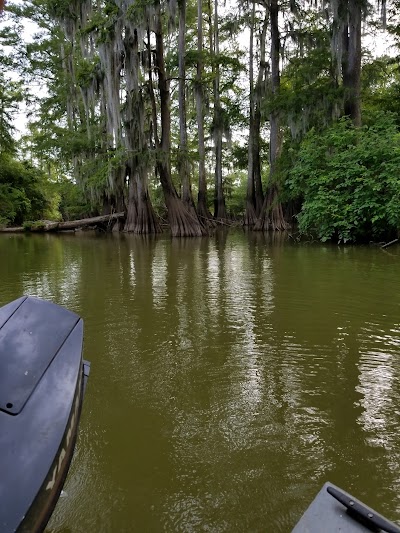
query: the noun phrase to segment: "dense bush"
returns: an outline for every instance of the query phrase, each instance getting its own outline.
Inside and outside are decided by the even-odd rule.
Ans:
[[[39,171],[27,163],[22,163],[9,154],[2,153],[0,156],[0,225],[14,224],[18,225],[27,219],[38,219],[44,216],[51,203],[46,193],[43,183],[43,176]]]
[[[354,128],[349,120],[343,119],[321,133],[311,130],[302,142],[296,161],[289,173],[288,184],[291,190],[292,198],[302,199],[302,209],[298,216],[299,229],[301,233],[315,236],[324,242],[330,239],[342,242],[387,238],[396,235],[400,227],[400,136],[394,115],[389,113],[378,113],[366,120],[366,124],[361,128]]]
[[[59,211],[63,220],[71,220],[85,218],[91,216],[93,209],[86,197],[81,188],[69,179],[65,177],[60,177],[53,185],[54,190],[59,196]]]

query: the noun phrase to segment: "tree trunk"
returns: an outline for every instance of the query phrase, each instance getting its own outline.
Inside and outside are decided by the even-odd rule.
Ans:
[[[255,194],[254,171],[254,160],[255,152],[254,148],[255,122],[255,110],[254,77],[254,62],[253,58],[254,48],[255,5],[255,0],[253,0],[252,7],[252,13],[250,25],[249,61],[249,104],[250,109],[249,124],[248,149],[248,171],[246,197],[246,205],[244,221],[244,226],[253,226],[256,221]]]
[[[203,76],[203,5],[202,0],[197,0],[198,16],[198,30],[197,34],[198,42],[198,54],[196,80],[195,96],[196,102],[196,110],[198,130],[199,170],[198,195],[197,213],[201,220],[204,220],[210,223],[212,218],[208,208],[206,175],[205,160],[204,116],[204,99]]]
[[[131,232],[135,233],[136,226],[138,217],[137,202],[137,192],[136,181],[131,174],[129,178],[128,195],[127,214],[124,229],[125,232]]]
[[[218,8],[218,0],[215,0],[214,5],[214,55],[215,59],[214,82],[214,124],[215,164],[215,182],[214,205],[214,218],[221,219],[227,218],[223,188],[222,161],[222,143],[223,125],[222,110],[220,100],[220,78],[219,55],[219,31]]]
[[[122,211],[126,209],[125,198],[126,191],[125,190],[126,170],[126,166],[125,162],[122,162],[115,167],[109,162],[109,171],[111,183],[110,191],[109,195],[111,199],[112,212],[118,212]]]
[[[276,176],[277,162],[279,155],[282,142],[282,138],[280,132],[280,125],[279,114],[277,110],[272,110],[270,117],[270,172],[268,190],[264,202],[262,211],[254,227],[254,230],[283,230],[288,227],[284,219],[282,207],[279,198],[279,187]],[[278,0],[271,0],[270,5],[271,47],[271,93],[273,98],[279,92],[280,86],[280,72],[279,68],[280,48],[280,36],[278,22],[279,15]]]
[[[178,165],[180,180],[182,187],[182,200],[189,210],[195,212],[193,197],[191,187],[189,162],[188,155],[188,141],[187,128],[186,105],[186,22],[186,0],[179,1],[179,28],[178,51],[179,75],[179,115],[180,137],[180,143],[178,153]]]
[[[101,215],[106,215],[110,214],[114,211],[113,200],[110,196],[110,195],[103,192],[100,199],[101,205],[101,207],[100,211]]]
[[[109,191],[107,191],[102,193],[100,200],[101,202],[101,215],[108,215],[117,212],[121,212],[125,210],[125,204],[121,195],[117,195]]]
[[[77,220],[64,222],[60,222],[57,228],[53,228],[60,231],[65,230],[76,229],[81,227],[95,225],[101,223],[109,223],[112,221],[123,219],[125,216],[125,212],[114,213],[109,215],[94,217],[86,219]]]
[[[125,212],[119,212],[100,216],[63,222],[39,221],[33,225],[31,229],[26,229],[23,227],[6,228],[0,229],[0,232],[11,233],[18,233],[26,231],[37,232],[68,231],[73,230],[87,226],[95,226],[98,224],[102,224],[106,223],[110,225],[116,221],[122,220],[125,216]]]
[[[124,227],[124,231],[139,234],[153,234],[160,233],[162,230],[154,211],[149,195],[147,183],[143,183],[143,177],[137,172],[135,176],[130,175],[129,182],[129,198],[126,221]]]
[[[268,12],[266,11],[262,30],[260,36],[260,55],[258,76],[255,89],[254,116],[253,164],[254,172],[255,200],[256,215],[259,217],[262,211],[262,207],[264,202],[264,196],[262,184],[261,167],[261,109],[265,92],[266,63],[265,59],[266,51],[266,39],[269,20]]]
[[[354,0],[348,0],[348,26],[345,32],[345,42],[343,62],[343,83],[345,91],[345,102],[344,109],[345,115],[349,115],[356,127],[361,126],[361,101],[360,97],[361,87],[361,23],[362,19],[361,6],[361,2]]]
[[[122,92],[121,85],[121,73],[124,67],[122,57],[121,50],[123,46],[122,36],[124,32],[124,17],[122,13],[118,12],[113,33],[109,34],[110,38],[107,40],[100,40],[98,45],[99,61],[104,75],[101,79],[101,90],[104,101],[103,109],[105,110],[106,137],[107,147],[109,155],[108,176],[108,184],[106,193],[116,198],[117,209],[125,209],[126,181],[126,161],[122,158],[117,160],[115,156],[119,150],[126,148],[123,129],[121,109],[121,96]]]
[[[253,130],[254,128],[253,149],[253,168],[255,193],[255,205],[256,217],[260,216],[264,200],[264,195],[262,185],[262,179],[261,170],[262,166],[261,159],[261,140],[260,136],[261,124],[261,102],[255,105],[254,118],[254,123]]]
[[[151,35],[150,28],[149,27],[147,30],[147,44],[148,78],[148,89],[150,101],[151,109],[151,117],[152,122],[150,126],[150,142],[156,149],[160,149],[160,141],[158,131],[158,125],[157,108],[153,82],[152,63]]]
[[[148,140],[145,130],[145,117],[143,95],[139,83],[140,72],[138,38],[138,32],[127,26],[125,30],[125,59],[126,81],[126,100],[124,108],[124,121],[125,131],[124,140],[127,152],[129,172],[129,186],[127,216],[124,231],[142,234],[160,233],[161,229],[151,203],[148,185]]]
[[[196,236],[201,236],[206,234],[206,230],[195,214],[189,211],[180,198],[179,198],[171,178],[170,167],[171,129],[170,104],[170,95],[166,72],[164,57],[164,46],[160,4],[156,11],[156,26],[155,30],[156,38],[156,68],[158,73],[161,113],[161,140],[157,156],[157,168],[164,194],[172,235],[177,237]]]

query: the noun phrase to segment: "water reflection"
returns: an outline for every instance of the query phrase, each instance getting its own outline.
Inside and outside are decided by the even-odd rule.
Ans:
[[[129,276],[132,289],[134,289],[136,284],[135,267],[133,250],[129,254]]]
[[[381,455],[384,463],[384,468],[387,484],[380,488],[379,493],[383,503],[383,508],[389,510],[391,506],[386,503],[389,497],[398,514],[400,509],[400,498],[399,494],[400,486],[399,474],[400,466],[400,452],[398,444],[400,437],[399,417],[400,413],[399,402],[400,395],[399,364],[400,340],[400,329],[398,324],[386,331],[381,322],[377,323],[368,322],[362,332],[360,339],[360,353],[358,365],[359,373],[359,383],[357,389],[361,396],[359,403],[362,411],[357,421],[363,429],[366,444],[373,450],[373,455]],[[388,485],[397,491],[394,498]],[[384,456],[381,451],[385,450]]]
[[[359,419],[365,431],[369,434],[368,439],[372,445],[381,446],[385,447],[389,446],[388,435],[388,423],[387,416],[394,407],[392,395],[393,383],[395,379],[393,365],[393,355],[386,352],[370,351],[361,355],[359,367],[360,375],[360,386],[357,388],[363,397],[360,403],[363,408],[363,412]]]
[[[166,253],[165,241],[160,241],[157,244],[157,252],[154,256],[151,266],[152,283],[153,293],[153,299],[155,307],[163,307],[165,304],[167,292],[167,277],[168,267]]]
[[[67,258],[65,262],[61,265],[57,265],[55,269],[42,272],[31,272],[27,273],[22,276],[22,285],[23,293],[29,295],[49,300],[56,300],[61,305],[71,308],[74,303],[74,296],[80,283],[81,273],[81,267],[80,260],[72,258]]]

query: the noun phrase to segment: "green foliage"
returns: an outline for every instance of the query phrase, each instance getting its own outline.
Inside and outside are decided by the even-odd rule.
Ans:
[[[292,59],[282,75],[279,94],[272,98],[265,100],[263,114],[268,115],[271,111],[278,110],[285,116],[293,137],[300,137],[312,127],[323,128],[330,124],[335,116],[335,110],[340,107],[343,97],[343,89],[338,86],[331,74],[331,56],[327,42],[324,47],[312,50],[305,56]]]
[[[8,152],[9,153],[14,152],[15,148],[15,145],[13,137],[14,128],[13,123],[14,114],[18,111],[19,105],[18,105],[22,100],[22,93],[21,84],[18,82],[14,82],[6,78],[3,73],[0,73],[0,153]]]
[[[90,87],[94,79],[99,76],[99,68],[100,70],[99,62],[97,57],[89,59],[85,58],[81,58],[77,63],[76,70],[76,78],[77,82],[80,87]]]
[[[3,226],[22,218],[23,214],[29,210],[30,206],[29,200],[24,191],[18,188],[14,188],[9,184],[0,183],[0,224]]]
[[[35,219],[43,218],[50,203],[46,195],[44,184],[45,178],[42,173],[28,163],[18,161],[8,154],[0,154],[0,220],[3,225],[12,224],[20,225],[26,218]]]
[[[23,229],[27,232],[31,231],[32,227],[34,222],[32,221],[26,221],[22,224]]]
[[[115,24],[118,18],[119,12],[118,6],[113,1],[106,0],[102,11],[95,12],[85,28],[83,28],[82,33],[84,35],[93,32],[96,34],[97,43],[106,43],[111,41],[115,31]]]
[[[152,204],[155,211],[160,218],[162,222],[166,222],[168,217],[167,210],[166,211],[165,201],[163,193],[162,188],[159,183],[155,183],[150,186],[149,191]]]
[[[398,58],[384,57],[373,59],[364,65],[362,71],[362,99],[364,103],[364,108],[372,112],[384,109],[396,114],[397,123],[400,124],[400,72],[398,64]]]
[[[400,227],[400,136],[396,123],[396,117],[389,113],[381,112],[370,116],[363,128],[353,128],[349,120],[343,119],[323,132],[317,134],[314,130],[310,131],[301,144],[297,160],[289,174],[287,184],[291,190],[293,198],[302,198],[303,204],[298,219],[300,232],[304,234],[315,235],[322,241],[333,240],[340,242],[356,241],[374,238],[386,238],[396,234]]]
[[[62,216],[63,220],[71,220],[84,218],[90,215],[92,210],[90,203],[85,197],[81,188],[68,178],[62,177],[56,183],[56,189],[60,197],[59,210]]]
[[[31,230],[37,231],[41,231],[45,229],[45,223],[41,221],[25,221],[22,225],[25,231],[33,231]]]
[[[243,199],[246,195],[247,179],[247,171],[236,171],[236,172],[229,174],[225,177],[225,186],[226,208],[229,216],[235,219],[239,218],[243,216],[244,208],[244,203]]]
[[[73,11],[73,6],[71,6],[70,0],[47,0],[47,4],[49,12],[53,16],[58,19],[65,17],[72,17],[77,18],[77,15]]]

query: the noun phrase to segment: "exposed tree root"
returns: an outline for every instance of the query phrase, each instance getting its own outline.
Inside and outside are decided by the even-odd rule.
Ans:
[[[215,227],[215,223],[211,214],[207,206],[206,199],[201,197],[200,193],[199,192],[198,198],[197,211],[196,211],[199,218],[206,226],[211,227]]]
[[[243,222],[243,225],[248,227],[252,227],[256,224],[257,218],[255,207],[251,201],[247,200],[246,205],[246,209]]]
[[[138,234],[154,234],[161,233],[162,229],[156,216],[148,196],[144,194],[144,197],[139,198],[136,202],[130,201],[125,225],[123,231]]]
[[[285,220],[281,203],[279,200],[277,186],[273,185],[270,189],[264,201],[264,205],[261,214],[258,218],[253,228],[254,231],[266,231],[270,230],[275,231],[286,231],[290,226]]]
[[[207,235],[207,231],[195,212],[191,212],[187,207],[180,199],[181,198],[169,195],[166,200],[168,211],[168,215],[172,237],[198,237]]]

